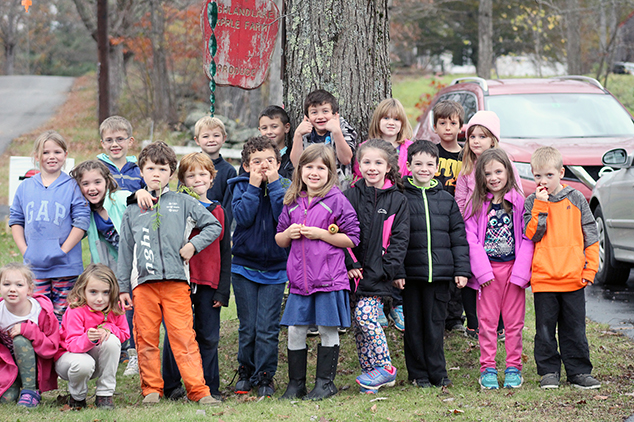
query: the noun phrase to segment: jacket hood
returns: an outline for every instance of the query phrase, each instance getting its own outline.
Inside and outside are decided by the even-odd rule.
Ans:
[[[471,127],[477,125],[482,126],[486,128],[497,138],[498,142],[500,141],[500,121],[496,113],[492,111],[482,110],[475,113],[468,123],[466,128],[465,133],[468,133]]]
[[[250,177],[250,173],[249,172],[245,172],[235,177],[228,179],[227,183],[230,189],[233,189],[234,187],[237,183],[246,182],[244,181],[249,182]]]
[[[108,155],[104,153],[102,153],[97,156],[97,158],[114,166],[114,163],[113,163]],[[137,157],[135,156],[126,156],[126,158],[127,162],[131,162],[136,163],[137,161]]]
[[[402,178],[403,183],[405,190],[410,190],[414,191],[423,190],[433,191],[444,190],[440,184],[437,179],[432,179],[429,187],[420,187],[414,184],[412,176],[407,176]]]

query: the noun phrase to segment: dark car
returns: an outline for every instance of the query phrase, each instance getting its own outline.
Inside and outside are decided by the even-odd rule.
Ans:
[[[534,193],[535,187],[529,162],[531,155],[539,146],[553,146],[562,153],[565,169],[564,183],[581,191],[588,199],[599,176],[599,172],[602,167],[601,157],[609,149],[620,147],[630,150],[634,149],[634,122],[630,114],[613,95],[595,79],[582,76],[567,76],[545,79],[510,79],[488,80],[477,78],[458,78],[437,93],[429,107],[419,119],[419,123],[415,131],[415,139],[429,139],[437,143],[441,141],[433,130],[432,108],[438,101],[451,100],[459,102],[465,108],[465,124],[478,110],[492,110],[499,116],[501,124],[500,146],[506,151],[520,173],[525,194]]]

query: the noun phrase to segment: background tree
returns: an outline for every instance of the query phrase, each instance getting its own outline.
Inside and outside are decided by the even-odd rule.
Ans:
[[[5,75],[13,75],[15,63],[15,55],[18,38],[18,26],[24,14],[24,9],[21,5],[19,0],[5,0],[0,3],[0,36],[4,49],[4,63],[3,70]]]
[[[492,0],[480,0],[478,14],[478,53],[477,72],[478,76],[487,79],[491,77],[491,70],[493,66],[493,22],[492,18],[493,10]]]
[[[389,34],[387,0],[327,0],[321,1],[285,0],[285,26],[286,36],[283,50],[285,62],[284,77],[284,101],[294,128],[303,119],[303,100],[308,93],[315,89],[323,88],[333,93],[340,103],[340,112],[357,130],[361,139],[366,138],[369,123],[374,108],[379,101],[391,95],[391,86],[388,50]]]

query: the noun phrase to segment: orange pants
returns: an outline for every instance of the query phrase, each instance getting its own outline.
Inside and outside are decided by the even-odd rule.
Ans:
[[[163,396],[163,380],[161,374],[161,365],[159,345],[161,320],[164,320],[166,327],[171,348],[190,400],[197,401],[211,393],[205,382],[198,344],[195,339],[195,332],[193,328],[193,315],[188,283],[181,281],[161,281],[157,282],[140,284],[133,290],[134,316],[134,328],[142,392],[143,396],[157,392]]]

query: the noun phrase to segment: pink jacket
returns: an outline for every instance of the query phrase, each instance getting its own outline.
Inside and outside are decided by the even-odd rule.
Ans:
[[[402,177],[411,176],[411,172],[407,169],[408,147],[414,142],[405,138],[399,149],[399,155],[398,159],[399,167],[399,172]],[[362,178],[358,163],[355,159],[353,169],[354,176],[353,177],[353,183]]]
[[[54,313],[52,302],[45,296],[36,293],[33,297],[42,306],[37,325],[30,321],[21,323],[21,335],[30,340],[37,356],[37,366],[38,386],[40,391],[47,391],[57,389],[57,375],[55,371],[53,358],[58,350],[60,340],[59,323]],[[0,343],[0,396],[4,394],[17,378],[18,374],[18,368],[8,348]]]
[[[108,330],[119,339],[122,343],[130,337],[129,329],[125,315],[117,315],[110,313],[105,316],[101,311],[94,311],[87,304],[77,308],[68,307],[62,319],[61,338],[60,347],[58,352],[55,357],[56,360],[66,352],[77,353],[85,353],[97,345],[89,340],[86,331],[91,328],[96,328],[100,325],[104,328]]]
[[[461,172],[458,176],[455,189],[455,199],[458,205],[460,211],[464,218],[465,214],[465,209],[468,201],[470,200],[475,188],[475,168],[469,175],[465,175]],[[513,163],[511,163],[513,166],[515,178],[516,181],[521,193],[523,194],[521,180],[518,172]]]
[[[486,211],[489,206],[493,195],[489,194],[488,199],[484,204],[479,214],[469,217],[465,221],[465,226],[469,248],[471,268],[473,276],[468,282],[467,286],[479,291],[481,285],[494,278],[490,261],[483,247],[488,220]],[[534,243],[525,236],[523,230],[524,198],[518,191],[513,190],[505,195],[505,199],[513,205],[513,224],[515,243],[515,259],[511,275],[510,282],[522,288],[527,288],[530,283]],[[471,212],[470,204],[466,211],[467,217]]]

